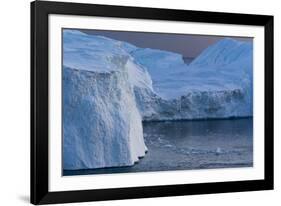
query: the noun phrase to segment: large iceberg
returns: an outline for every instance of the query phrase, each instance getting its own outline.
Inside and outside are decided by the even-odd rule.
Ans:
[[[182,55],[176,53],[146,48],[139,48],[131,44],[96,35],[88,35],[75,30],[64,30],[63,35],[63,141],[63,153],[64,169],[82,169],[133,165],[139,157],[144,156],[146,149],[143,138],[142,121],[218,118],[243,117],[252,116],[252,101],[253,95],[252,66],[252,43],[238,41],[228,38],[222,40],[204,50],[199,56],[188,65],[184,61]]]
[[[103,38],[98,39],[97,45],[95,37],[90,37],[79,32],[69,31],[64,31],[64,38],[63,81],[63,168],[67,170],[97,168],[133,165],[140,157],[145,155],[146,147],[144,143],[142,125],[142,118],[137,108],[134,94],[129,79],[129,69],[135,65],[130,61],[130,57],[121,51],[117,51],[117,47],[113,46]],[[141,85],[142,81],[136,81],[135,83]],[[102,45],[107,46],[102,48]]]
[[[226,38],[204,50],[189,66],[185,64],[181,55],[175,53],[149,49],[140,49],[130,52],[136,61],[147,68],[151,77],[153,90],[151,91],[146,91],[135,88],[135,95],[144,120],[162,120],[216,118],[245,117],[252,116],[252,65],[253,60],[252,53],[252,43],[237,41],[230,38]]]

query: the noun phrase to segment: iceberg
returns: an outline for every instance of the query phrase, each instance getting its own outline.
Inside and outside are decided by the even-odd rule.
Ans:
[[[233,38],[225,38],[214,44],[205,49],[191,64],[191,66],[194,65],[198,66],[198,65],[202,66],[215,65],[225,65],[230,64],[234,62],[239,61],[244,58],[247,58],[250,62],[252,59],[252,54],[253,46],[251,42],[244,42],[232,39]]]
[[[126,166],[133,165],[140,157],[144,156],[147,149],[144,143],[142,125],[142,118],[137,108],[134,93],[129,80],[129,74],[128,69],[135,64],[129,60],[129,56],[110,44],[106,39],[101,37],[98,45],[95,44],[96,41],[85,35],[79,32],[64,31],[63,87],[63,168],[67,170]],[[108,47],[100,49],[101,44]],[[139,81],[135,83],[142,84]]]
[[[169,120],[192,119],[222,118],[239,117],[247,117],[252,116],[252,98],[253,94],[252,83],[252,63],[253,59],[252,54],[252,43],[238,41],[230,38],[226,38],[204,50],[199,56],[188,65],[185,64],[181,55],[170,52],[148,49],[141,49],[131,52],[137,62],[146,67],[151,77],[153,90],[144,92],[143,90],[135,89],[136,98],[144,120]]]

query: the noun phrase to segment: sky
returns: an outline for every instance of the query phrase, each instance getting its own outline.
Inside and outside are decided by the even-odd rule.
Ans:
[[[182,54],[185,57],[189,57],[193,58],[199,55],[204,49],[222,39],[227,37],[225,36],[220,36],[200,35],[178,34],[157,33],[143,32],[118,31],[95,30],[79,30],[88,34],[105,36],[116,40],[125,41],[134,45],[138,47],[165,50]],[[254,38],[246,37],[232,37],[235,39],[242,41],[252,41]]]

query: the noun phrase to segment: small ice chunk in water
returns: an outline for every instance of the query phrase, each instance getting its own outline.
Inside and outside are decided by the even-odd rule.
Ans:
[[[218,155],[222,153],[222,151],[220,147],[217,147],[216,151],[216,155]]]

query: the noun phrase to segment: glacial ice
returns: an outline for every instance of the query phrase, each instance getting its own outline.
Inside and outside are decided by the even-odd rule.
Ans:
[[[223,118],[238,117],[245,117],[252,116],[252,98],[253,94],[252,81],[252,43],[238,41],[230,38],[226,38],[204,50],[190,65],[184,64],[183,59],[181,55],[170,52],[148,49],[141,49],[131,52],[136,61],[147,68],[151,77],[153,86],[153,90],[147,91],[135,88],[135,95],[144,120],[164,120],[187,119]]]
[[[75,39],[76,47],[71,48],[70,40],[74,40],[73,36],[78,35],[70,32],[64,32],[64,48],[68,49],[65,53],[64,59],[63,76],[63,168],[67,170],[97,168],[133,165],[142,156],[144,156],[147,149],[144,143],[142,125],[142,118],[137,108],[134,94],[129,79],[129,74],[128,70],[130,66],[129,56],[122,54],[115,54],[111,53],[107,56],[103,56],[101,52],[95,49],[93,44],[91,48],[93,59],[88,58],[79,51],[83,45],[83,40],[87,46],[88,38],[81,35],[84,38]],[[87,63],[93,63],[96,55],[100,57],[99,64],[89,65]],[[103,64],[107,64],[107,66],[102,72]],[[141,80],[135,83],[142,84]],[[76,58],[81,61],[75,61]]]
[[[182,55],[176,53],[146,48],[139,48],[131,44],[100,36],[90,35],[74,30],[64,30],[63,47],[64,51],[63,64],[63,103],[64,169],[81,169],[132,165],[139,157],[144,156],[146,149],[143,138],[141,121],[192,119],[242,117],[252,116],[252,100],[253,96],[252,79],[252,43],[238,41],[228,38],[222,40],[206,49],[194,60],[188,66],[184,63]]]

